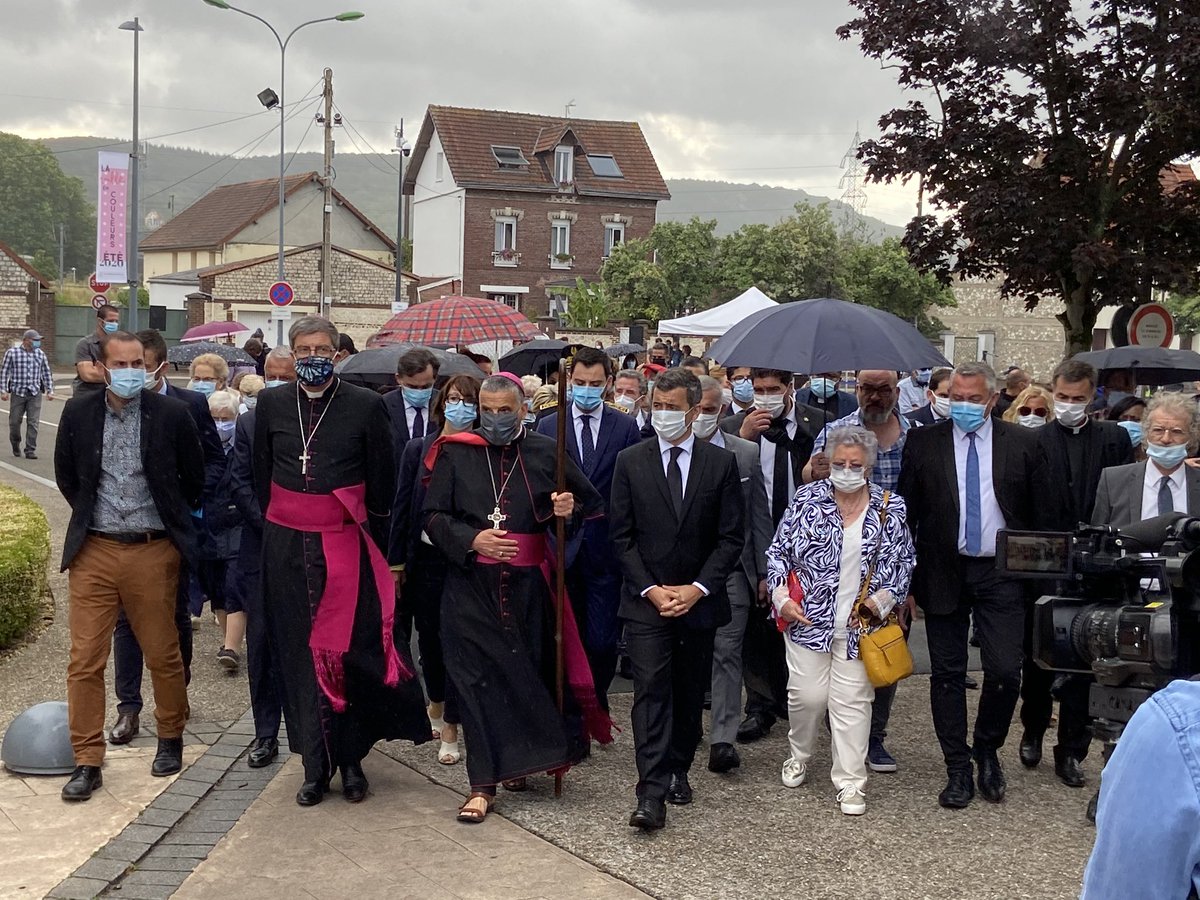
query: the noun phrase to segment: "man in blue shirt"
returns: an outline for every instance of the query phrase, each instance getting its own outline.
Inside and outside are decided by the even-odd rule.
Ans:
[[[1082,900],[1126,900],[1133,897],[1182,899],[1200,893],[1200,682],[1177,680],[1152,696],[1136,711],[1103,772],[1097,819],[1097,838],[1084,874]]]

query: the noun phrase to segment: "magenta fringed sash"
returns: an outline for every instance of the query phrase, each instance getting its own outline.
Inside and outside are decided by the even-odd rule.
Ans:
[[[578,631],[569,597],[564,597],[563,638],[564,675],[571,692],[580,708],[587,733],[601,744],[612,743],[614,724],[608,715],[599,705],[589,664]],[[481,564],[539,568],[553,597],[556,591],[553,565],[548,542],[543,534],[507,532],[504,537],[518,542],[518,551],[514,558],[503,561],[477,554],[477,561]]]
[[[318,684],[335,711],[340,713],[346,710],[344,655],[349,651],[357,604],[360,579],[360,541],[365,541],[382,611],[382,642],[386,666],[384,683],[391,688],[414,675],[400,658],[394,643],[395,594],[394,583],[388,564],[365,527],[367,516],[364,484],[351,485],[326,494],[294,492],[272,482],[269,503],[265,517],[269,522],[299,531],[321,533],[326,567],[325,587],[314,618],[309,643]]]

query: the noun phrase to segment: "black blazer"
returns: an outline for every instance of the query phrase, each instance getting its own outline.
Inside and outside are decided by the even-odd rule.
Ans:
[[[1034,430],[1037,437],[1037,527],[1044,530],[1059,531],[1075,530],[1081,523],[1091,522],[1102,471],[1106,468],[1134,463],[1134,452],[1128,433],[1114,422],[1092,420],[1085,425],[1079,435],[1083,440],[1083,470],[1073,480],[1068,454],[1069,430],[1054,421]],[[1072,482],[1077,479],[1082,493],[1082,507]]]
[[[804,467],[809,461],[812,455],[816,436],[824,426],[826,415],[822,412],[798,403],[795,406],[795,414],[798,427],[794,446],[791,453],[791,459],[794,485],[798,487],[804,483],[802,475]],[[740,437],[740,429],[749,411],[744,411],[719,420],[718,426],[722,431]],[[760,447],[762,438],[760,434],[751,441]]]
[[[199,392],[175,386],[168,381],[166,385],[166,396],[184,402],[197,428],[202,449],[205,468],[206,491],[211,492],[215,489],[226,467],[225,453],[208,406],[207,398]]]
[[[398,388],[391,391],[383,396],[390,423],[393,442],[393,458],[399,460],[405,447],[412,438],[407,421],[404,404],[402,389]],[[431,411],[428,407],[421,412],[426,424],[426,435],[440,432],[441,425],[439,421],[431,415]]]
[[[811,387],[807,386],[796,391],[795,396],[796,402],[801,406],[809,407],[834,420],[849,415],[860,407],[855,395],[839,390],[827,400],[821,400],[812,393]]]
[[[739,563],[745,537],[743,496],[735,454],[695,439],[681,518],[677,519],[673,510],[657,438],[625,449],[617,458],[609,509],[610,537],[623,574],[619,614],[622,618],[656,625],[665,621],[641,591],[653,585],[684,585],[698,582],[710,591],[681,619],[686,626],[699,629],[715,628],[731,620],[725,581]]]
[[[935,418],[931,404],[927,404],[903,415],[912,425],[925,426],[936,424],[939,420]]]
[[[963,579],[962,560],[958,552],[959,498],[951,421],[910,430],[906,439],[897,491],[907,502],[909,527],[914,536],[917,561],[912,583],[912,592],[921,608],[933,614],[951,613],[958,605]],[[992,419],[992,454],[993,489],[1008,529],[1031,529],[1036,527],[1034,482],[1037,440],[1031,429]]]
[[[435,431],[422,439],[409,441],[398,458],[395,499],[393,503],[389,541],[386,554],[389,565],[402,565],[410,561],[421,542],[420,536],[424,526],[423,510],[426,492],[424,459],[441,432]]]
[[[169,538],[188,563],[196,564],[196,528],[190,511],[200,509],[205,477],[203,455],[196,427],[185,403],[145,390],[140,397],[140,426],[141,456],[150,491]],[[54,458],[57,485],[72,509],[63,550],[62,570],[68,569],[85,542],[92,519],[100,475],[107,392],[103,389],[68,399],[60,420]]]

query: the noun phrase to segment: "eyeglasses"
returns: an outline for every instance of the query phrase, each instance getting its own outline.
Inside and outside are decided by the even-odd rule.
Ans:
[[[856,474],[862,473],[865,469],[863,465],[855,463],[848,463],[842,464],[834,463],[830,465],[832,470],[844,472],[850,472]]]
[[[316,347],[298,346],[293,348],[294,356],[299,359],[309,356],[317,356],[325,358],[331,358],[336,355],[336,349],[331,346],[327,346]]]
[[[1037,408],[1026,406],[1018,407],[1017,413],[1022,416],[1037,415],[1045,418],[1048,412],[1048,408]]]
[[[1187,433],[1183,430],[1178,428],[1168,428],[1164,426],[1152,426],[1148,431],[1148,435],[1152,438],[1156,438],[1160,439],[1169,436],[1172,440],[1181,441],[1187,437]]]
[[[731,383],[736,384],[749,382],[751,380],[749,376],[742,375],[744,376],[735,376],[730,379]]]

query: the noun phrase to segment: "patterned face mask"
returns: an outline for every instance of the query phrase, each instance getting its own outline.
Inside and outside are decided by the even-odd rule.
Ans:
[[[333,359],[319,356],[310,356],[296,359],[294,366],[299,380],[303,385],[311,387],[323,384],[332,377],[335,363]]]

